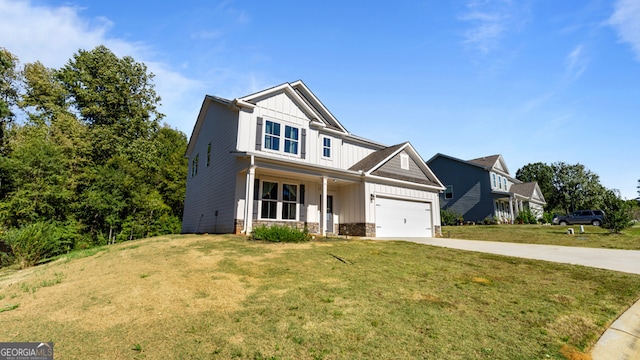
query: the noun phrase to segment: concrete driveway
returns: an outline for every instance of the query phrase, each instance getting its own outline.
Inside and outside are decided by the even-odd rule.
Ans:
[[[579,265],[636,274],[640,274],[640,250],[625,250],[594,248],[585,248],[550,245],[523,244],[499,242],[437,238],[374,238],[378,240],[399,240],[449,248],[510,256],[524,258]]]
[[[522,244],[498,242],[436,238],[374,238],[378,240],[399,240],[449,248],[540,260],[579,265],[635,274],[640,274],[640,250],[624,250],[593,248],[585,248],[549,245]],[[640,299],[617,319],[604,333],[591,350],[591,356],[593,360],[625,360],[640,359]]]

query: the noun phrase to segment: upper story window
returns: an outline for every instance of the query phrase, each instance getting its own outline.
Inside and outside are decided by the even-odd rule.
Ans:
[[[207,153],[206,166],[208,167],[210,165],[211,151],[211,143],[209,143],[207,149]]]
[[[285,128],[285,138],[284,151],[287,153],[298,154],[299,133],[299,129],[297,128],[286,125]]]
[[[507,181],[506,177],[504,178],[503,179],[504,189],[507,190],[508,190],[507,185]]]
[[[267,120],[265,126],[265,137],[264,148],[279,151],[280,147],[280,124]]]
[[[199,157],[199,155],[197,155],[192,159],[191,170],[191,175],[193,178],[196,174],[197,176]]]
[[[497,187],[496,180],[496,175],[494,172],[492,175],[493,184],[493,188],[496,188]]]
[[[266,120],[264,124],[264,143],[262,148],[277,151],[282,151],[287,154],[300,155],[300,148],[302,148],[302,156],[304,159],[305,134],[305,130],[293,126],[285,125],[272,121]],[[261,149],[260,144],[257,142],[257,149]]]
[[[323,144],[322,153],[323,157],[330,158],[331,156],[331,138],[325,137],[323,139]]]
[[[499,189],[502,189],[502,177],[500,176],[498,176],[498,185]]]
[[[401,165],[401,169],[408,170],[409,170],[409,157],[407,154],[401,153],[403,154],[400,154]]]
[[[452,185],[448,185],[447,187],[446,185],[445,195],[445,199],[452,199],[453,197],[453,187]]]

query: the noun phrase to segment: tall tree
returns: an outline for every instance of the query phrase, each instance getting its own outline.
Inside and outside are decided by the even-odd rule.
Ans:
[[[562,162],[556,162],[551,165],[554,173],[554,178],[553,183],[557,197],[557,206],[561,208],[568,213],[581,208],[587,209],[600,207],[603,201],[603,197],[606,190],[600,183],[598,175],[585,168],[585,166],[581,164],[570,165]]]
[[[4,138],[4,133],[8,124],[12,121],[15,115],[11,110],[12,106],[16,105],[18,98],[18,83],[20,79],[19,73],[17,70],[18,58],[14,55],[4,48],[0,48],[0,150],[3,150]]]
[[[157,109],[161,99],[156,93],[152,82],[154,74],[148,73],[146,65],[137,62],[130,56],[119,58],[106,47],[101,45],[90,51],[81,50],[56,74],[67,91],[73,105],[82,118],[90,127],[93,133],[94,160],[101,164],[113,156],[131,148],[131,141],[149,139],[157,129],[158,123],[164,116]]]
[[[552,210],[557,204],[555,190],[553,182],[554,178],[554,172],[551,166],[541,162],[526,164],[523,168],[517,170],[516,174],[516,178],[524,182],[529,182],[533,181],[537,182],[544,197],[547,203],[545,207],[546,210]]]

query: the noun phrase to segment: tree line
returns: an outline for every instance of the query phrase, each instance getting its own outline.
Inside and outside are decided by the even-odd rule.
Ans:
[[[600,182],[599,176],[591,171],[581,164],[569,164],[562,162],[557,162],[550,164],[538,162],[528,164],[516,171],[516,178],[524,182],[533,181],[537,182],[546,202],[545,211],[549,217],[554,213],[568,214],[576,210],[601,209],[605,211],[606,218],[603,227],[608,228],[613,232],[617,232],[632,225],[631,220],[638,215],[638,203],[634,200],[622,200],[618,190],[605,188]]]
[[[0,48],[0,241],[11,249],[0,249],[0,265],[16,261],[28,266],[41,259],[68,251],[162,234],[180,232],[185,189],[187,161],[184,157],[187,141],[185,134],[160,123],[165,116],[158,111],[161,99],[156,93],[152,75],[145,65],[128,56],[119,58],[104,45],[90,50],[80,50],[60,69],[47,68],[40,62],[28,63],[20,68],[18,58],[6,49]]]

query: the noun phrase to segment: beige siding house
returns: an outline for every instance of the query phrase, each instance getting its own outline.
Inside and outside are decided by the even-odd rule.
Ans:
[[[374,237],[424,236],[430,237],[440,232],[439,193],[445,189],[409,142],[388,146],[352,134],[331,114],[302,81],[287,83],[240,98],[230,100],[212,96],[205,97],[186,152],[189,164],[182,232],[187,233],[249,233],[258,225],[283,224],[303,228],[320,235],[333,234]]]

